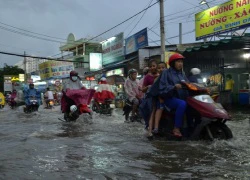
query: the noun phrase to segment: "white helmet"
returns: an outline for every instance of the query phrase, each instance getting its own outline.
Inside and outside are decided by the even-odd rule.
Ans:
[[[73,112],[77,111],[77,106],[76,105],[72,105],[71,107],[70,105],[70,111]]]
[[[108,80],[104,77],[103,77],[99,80],[103,81],[107,81]]]
[[[201,70],[197,68],[193,68],[189,71],[193,74],[191,75],[197,75],[201,73]]]

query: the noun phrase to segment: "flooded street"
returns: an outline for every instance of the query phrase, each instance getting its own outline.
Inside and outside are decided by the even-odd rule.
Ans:
[[[74,123],[67,123],[59,121],[58,118],[63,116],[59,111],[59,107],[49,110],[40,108],[38,113],[30,114],[24,114],[21,108],[15,110],[11,110],[7,107],[0,111],[0,126],[1,130],[0,135],[0,150],[1,154],[0,159],[0,179],[179,179],[183,178],[188,179],[250,179],[250,132],[249,114],[239,112],[233,113],[234,120],[227,123],[234,135],[234,139],[227,141],[222,141],[206,142],[198,141],[174,142],[161,140],[149,141],[145,136],[145,132],[142,125],[138,123],[124,123],[124,118],[120,110],[115,110],[113,117],[102,115],[94,114],[93,119],[84,116]]]

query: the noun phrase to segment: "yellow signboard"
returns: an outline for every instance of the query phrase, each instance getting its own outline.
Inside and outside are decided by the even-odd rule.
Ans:
[[[168,62],[171,55],[176,54],[176,52],[169,51],[165,51],[165,62],[168,68],[169,66]]]
[[[225,3],[211,8],[196,14],[195,16],[195,20],[196,40],[197,40],[227,32],[234,31],[239,29],[246,28],[250,25],[250,0],[232,0],[230,1]]]
[[[41,79],[48,79],[55,78],[53,79],[60,78],[68,77],[71,70],[74,70],[74,67],[72,62],[54,61],[48,61],[41,64],[39,64],[39,68],[40,74]]]

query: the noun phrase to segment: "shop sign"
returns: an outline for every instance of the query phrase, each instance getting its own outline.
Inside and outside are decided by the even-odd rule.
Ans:
[[[208,37],[224,33],[241,29],[246,28],[250,26],[250,0],[232,0],[217,6],[216,6],[196,14],[195,17],[195,24],[196,40],[199,40]]]
[[[147,28],[144,29],[129,37],[125,40],[125,53],[128,54],[132,53],[143,47],[148,46],[148,41]]]
[[[32,78],[34,83],[35,82],[41,80],[40,76],[36,75],[31,75],[31,80]]]
[[[4,89],[5,93],[7,91],[12,91],[12,83],[10,82],[4,82]]]
[[[17,77],[12,77],[11,79],[12,83],[14,81],[19,81],[19,78]]]
[[[74,66],[72,62],[54,61],[49,61],[39,64],[39,66],[40,76],[42,80],[47,79],[51,79],[51,78],[55,79],[69,77],[69,75],[70,71],[74,70]]]
[[[19,80],[20,82],[24,82],[25,79],[24,76],[25,78],[24,74],[19,74]]]
[[[4,81],[6,82],[10,82],[19,81],[19,76],[17,75],[4,75]]]
[[[96,71],[102,69],[102,53],[90,53],[89,57],[90,59],[90,71]]]
[[[165,62],[169,68],[168,62],[170,57],[171,55],[172,57],[172,55],[177,53],[175,52],[169,51],[165,51]]]
[[[123,34],[122,32],[114,37],[112,37],[108,39],[103,42],[102,41],[103,59],[103,64],[104,66],[115,62],[118,62],[124,59],[124,50],[123,43],[124,39]]]
[[[109,77],[107,76],[118,75],[123,76],[124,74],[124,68],[120,68],[118,69],[117,69],[109,71],[106,72],[106,76]]]

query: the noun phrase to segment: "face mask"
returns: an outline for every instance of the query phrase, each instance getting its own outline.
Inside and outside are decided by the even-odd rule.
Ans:
[[[76,76],[72,76],[72,80],[75,81],[76,81],[78,77]]]

